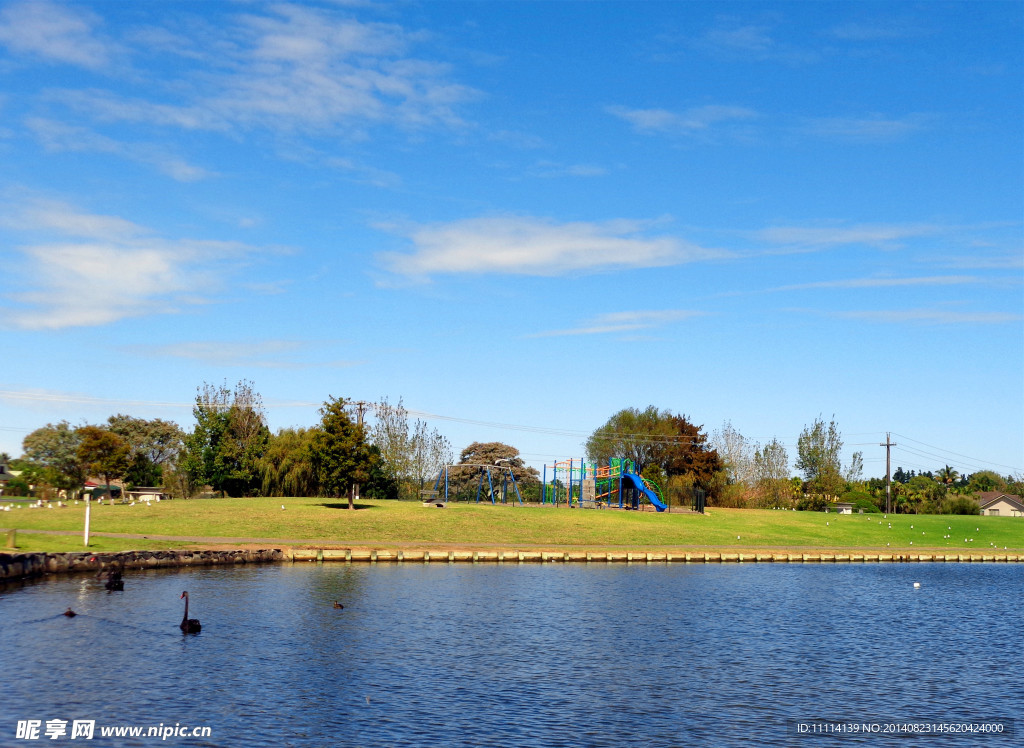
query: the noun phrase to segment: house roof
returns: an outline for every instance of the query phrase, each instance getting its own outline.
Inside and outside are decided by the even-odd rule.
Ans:
[[[982,509],[985,509],[992,505],[1001,501],[1005,501],[1017,510],[1024,511],[1024,500],[1019,496],[996,491],[978,492],[976,496]]]

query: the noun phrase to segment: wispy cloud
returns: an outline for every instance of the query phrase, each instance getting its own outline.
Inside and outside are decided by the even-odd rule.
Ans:
[[[600,177],[608,174],[608,169],[602,166],[591,164],[565,164],[549,161],[539,161],[527,172],[532,176],[543,178],[576,177]]]
[[[606,108],[607,112],[629,123],[640,132],[652,132],[674,134],[693,134],[705,131],[714,126],[722,123],[739,120],[748,120],[757,116],[756,112],[746,107],[723,105],[706,105],[679,112],[675,112],[663,109],[637,109],[620,106],[611,106]]]
[[[1024,319],[1024,315],[999,312],[970,312],[942,309],[909,309],[905,310],[872,310],[835,312],[833,316],[846,319],[854,319],[880,323],[889,323],[900,324],[911,323],[945,325],[960,324],[980,324],[984,325],[1016,323]]]
[[[899,247],[904,240],[942,233],[949,228],[937,224],[923,223],[913,224],[862,224],[850,226],[782,226],[770,227],[753,233],[754,237],[760,241],[802,250],[820,249],[844,245],[864,244],[884,248]]]
[[[313,360],[323,347],[323,343],[289,340],[255,340],[251,341],[194,341],[157,345],[138,345],[125,348],[134,354],[151,357],[185,359],[212,366],[250,367],[288,369],[331,368],[357,366],[361,362],[335,360],[322,362]]]
[[[69,125],[47,119],[34,117],[26,120],[26,126],[32,131],[47,150],[55,152],[65,151],[106,153],[139,163],[155,167],[158,171],[180,182],[192,182],[209,178],[212,174],[203,168],[188,163],[183,159],[167,151],[164,147],[147,144],[132,144],[121,142],[81,127]]]
[[[925,286],[946,286],[985,283],[985,279],[975,276],[936,276],[892,278],[864,278],[826,281],[780,286],[768,291],[778,291],[809,290],[820,289],[862,289],[904,287]]]
[[[651,235],[656,223],[630,220],[561,223],[534,217],[489,217],[406,228],[392,227],[393,231],[405,234],[414,244],[412,253],[383,253],[379,258],[390,271],[406,276],[426,277],[436,274],[480,274],[491,273],[542,276],[556,276],[572,272],[594,272],[616,269],[666,266],[727,257],[727,252],[701,247],[669,235]]]
[[[878,114],[865,117],[841,117],[819,118],[808,121],[803,129],[810,134],[821,138],[854,142],[890,142],[902,139],[925,128],[929,120],[928,116],[921,114],[912,114],[899,118],[893,118]]]
[[[216,47],[218,57],[211,61],[196,51],[200,64],[209,63],[215,72],[185,72],[180,80],[168,82],[168,90],[176,91],[176,101],[158,101],[155,97],[131,99],[101,90],[51,92],[51,98],[104,121],[129,121],[184,128],[228,131],[240,127],[269,129],[282,132],[346,130],[353,133],[382,122],[412,129],[436,125],[455,127],[464,124],[455,107],[477,95],[473,89],[452,80],[448,65],[412,56],[412,49],[426,40],[425,35],[392,24],[360,22],[322,9],[284,3],[269,6],[263,15],[255,10],[226,18],[226,29],[208,31],[203,43]],[[178,49],[179,55],[188,62],[187,50]],[[174,44],[181,46],[181,37],[174,36]]]
[[[31,236],[30,242],[16,248],[22,259],[7,268],[17,290],[5,295],[11,301],[0,308],[0,323],[23,329],[58,329],[109,324],[125,318],[158,313],[172,313],[190,305],[207,303],[223,276],[257,249],[237,242],[163,238],[144,227],[119,217],[86,213],[64,202],[35,200],[0,218],[2,225]]]
[[[730,59],[776,60],[784,63],[801,64],[815,61],[819,57],[815,52],[798,48],[779,40],[775,23],[762,20],[747,22],[727,18],[723,18],[715,27],[708,29],[696,37],[688,40],[688,46],[721,58]]]
[[[567,329],[547,331],[525,336],[531,338],[611,334],[634,332],[662,327],[671,323],[705,315],[704,312],[688,310],[640,310],[609,313],[596,316],[579,327]]]
[[[102,69],[110,64],[114,48],[110,43],[101,39],[95,29],[102,23],[100,18],[84,8],[53,3],[46,0],[29,0],[9,4],[0,10],[0,43],[16,54],[38,57],[54,63],[70,64],[91,69]]]
[[[845,41],[864,42],[872,42],[910,38],[919,36],[928,33],[925,29],[916,24],[895,19],[886,19],[875,22],[853,21],[837,24],[828,29],[826,33],[831,36]]]

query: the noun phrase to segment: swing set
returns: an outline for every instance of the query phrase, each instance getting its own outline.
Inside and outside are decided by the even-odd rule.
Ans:
[[[509,483],[519,504],[523,506],[523,500],[512,470],[510,466],[465,463],[455,465],[446,465],[439,473],[431,494],[435,497],[440,496],[440,487],[442,479],[444,483],[443,494],[443,502],[447,504],[450,494],[449,469],[458,468],[461,475],[465,475],[464,468],[475,468],[478,475],[476,495],[476,503],[480,502],[482,497],[493,505],[499,503],[506,504],[510,498]],[[435,498],[431,503],[440,506],[442,500]],[[497,483],[491,471],[496,472],[499,479]],[[486,475],[486,493],[484,493],[484,479]]]

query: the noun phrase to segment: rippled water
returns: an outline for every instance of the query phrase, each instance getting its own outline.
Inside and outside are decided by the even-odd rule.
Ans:
[[[0,591],[0,652],[5,686],[0,705],[0,745],[77,745],[81,740],[14,740],[18,720],[91,719],[98,725],[209,725],[211,738],[167,739],[166,744],[234,746],[695,746],[867,744],[922,744],[916,739],[796,737],[792,720],[931,721],[1013,717],[1022,703],[1024,566],[1003,564],[683,565],[306,565],[125,573],[126,591],[108,594],[94,578],[63,576]],[[183,589],[188,589],[202,633],[185,637],[179,630]],[[1015,737],[925,740],[989,746],[1012,745]],[[159,738],[102,740],[97,733],[92,745],[155,745]],[[60,614],[69,605],[81,615],[70,620]]]

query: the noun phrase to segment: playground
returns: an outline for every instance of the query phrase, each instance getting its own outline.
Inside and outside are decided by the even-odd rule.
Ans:
[[[589,463],[584,460],[563,460],[544,466],[541,484],[540,504],[573,508],[639,510],[651,506],[658,512],[665,512],[668,508],[663,489],[653,481],[638,474],[631,459],[613,458],[606,464]],[[439,473],[432,490],[424,492],[423,504],[444,507],[453,496],[451,476],[455,471],[464,487],[468,473],[471,480],[476,479],[475,503],[488,502],[493,505],[514,502],[525,505],[511,466],[498,464],[460,464],[445,466]],[[702,493],[694,498],[692,509],[699,512],[704,511],[704,498]]]

